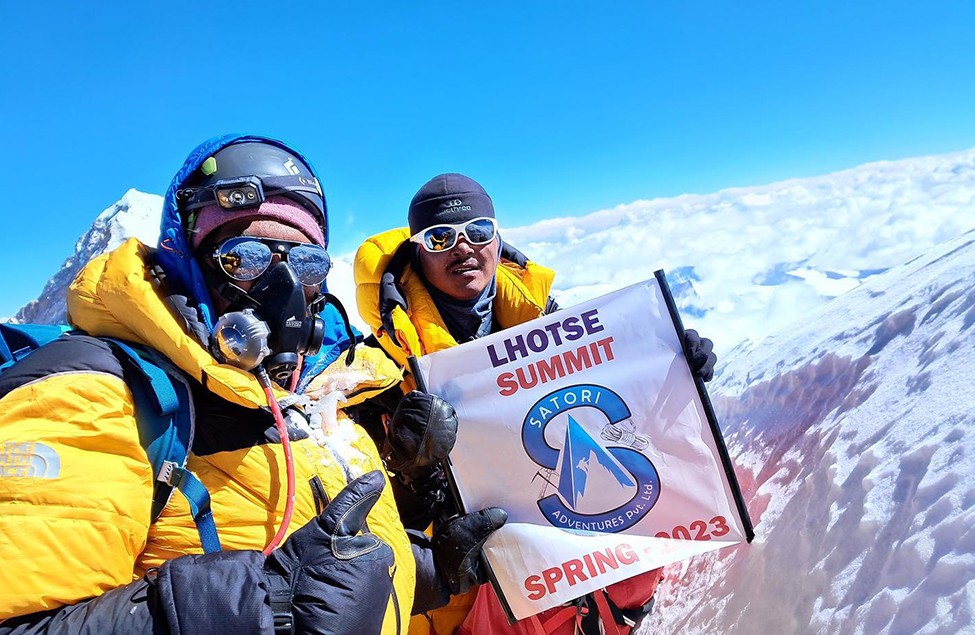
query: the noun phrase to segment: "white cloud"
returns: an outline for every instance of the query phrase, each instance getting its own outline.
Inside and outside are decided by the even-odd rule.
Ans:
[[[850,290],[878,271],[901,263],[975,226],[975,150],[948,155],[870,164],[824,176],[789,180],[764,186],[730,189],[707,195],[686,195],[669,199],[640,200],[575,218],[553,218],[527,226],[507,227],[502,216],[502,236],[533,259],[557,270],[556,293],[563,304],[571,304],[652,276],[654,270],[663,268],[670,274],[693,267],[693,298],[684,297],[686,322],[703,330],[724,352],[745,338],[759,339],[832,298]]]

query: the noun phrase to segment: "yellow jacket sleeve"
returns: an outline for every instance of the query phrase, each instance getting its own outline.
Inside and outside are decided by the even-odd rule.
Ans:
[[[13,389],[0,402],[0,563],[0,619],[55,608],[95,596],[132,581],[135,559],[144,547],[150,520],[152,492],[152,472],[146,453],[140,444],[131,396],[123,380],[106,372],[61,372]]]

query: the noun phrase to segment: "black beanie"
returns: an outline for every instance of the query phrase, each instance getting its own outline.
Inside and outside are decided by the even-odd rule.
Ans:
[[[495,213],[491,198],[477,182],[466,176],[454,172],[436,176],[421,187],[412,199],[409,210],[408,219],[411,233],[415,234],[428,227],[441,224],[454,224],[482,217],[495,218]]]

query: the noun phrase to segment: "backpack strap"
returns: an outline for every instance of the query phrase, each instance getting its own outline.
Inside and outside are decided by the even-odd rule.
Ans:
[[[599,589],[592,594],[600,617],[601,627],[600,632],[610,635],[621,635],[620,625],[632,627],[634,623],[625,624],[617,621],[615,616],[610,606],[609,598],[606,593],[605,589]]]
[[[172,462],[164,462],[163,469],[156,481],[166,484],[170,492],[174,486],[182,493],[189,503],[205,554],[222,551],[212,512],[209,494],[202,482],[190,471],[184,467],[178,467]]]
[[[619,608],[607,594],[607,603],[612,613],[615,620],[618,624],[634,627],[638,621],[652,612],[655,602],[656,597],[652,596],[644,605],[633,608]]]
[[[630,632],[640,620],[651,613],[655,602],[655,595],[652,595],[644,605],[625,609],[618,607],[605,589],[600,589],[586,596],[591,599],[596,608],[587,618],[583,632],[597,632],[609,635],[616,635]],[[655,591],[656,584],[652,587]]]
[[[574,620],[573,633],[587,633],[583,628],[584,621],[590,613],[587,601],[588,596],[584,596],[560,606],[558,610],[552,609],[548,611],[531,616],[525,620],[526,629],[531,631],[529,635],[549,635],[558,631],[561,625]]]
[[[57,338],[64,333],[72,330],[70,326],[64,325],[22,324],[12,324],[0,323],[0,372],[26,356],[41,346]]]
[[[220,551],[221,547],[212,512],[209,494],[204,485],[186,466],[195,430],[195,418],[189,386],[180,372],[154,351],[112,338],[102,338],[119,353],[120,360],[126,363],[136,381],[128,382],[129,389],[133,393],[140,437],[155,474],[154,494],[152,504],[152,522],[156,520],[169,500],[174,489],[178,489],[189,503],[205,554]]]
[[[573,632],[580,632],[581,620],[587,612],[587,608],[582,605],[573,604],[562,607],[552,615],[548,615],[543,622],[538,615],[533,615],[527,621],[527,625],[531,630],[533,635],[549,635],[555,632],[560,627],[567,622],[575,620],[576,624]]]

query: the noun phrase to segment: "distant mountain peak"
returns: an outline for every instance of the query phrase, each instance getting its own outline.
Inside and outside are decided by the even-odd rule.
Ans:
[[[146,244],[153,245],[157,242],[162,204],[162,197],[130,189],[117,202],[100,213],[96,218],[91,227],[76,243],[74,252],[66,258],[59,270],[49,279],[40,295],[21,309],[15,317],[15,321],[29,323],[63,323],[67,320],[65,302],[65,296],[67,288],[86,263],[101,254],[114,249],[130,237],[135,237]]]

